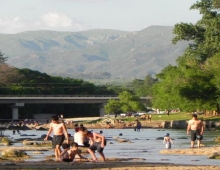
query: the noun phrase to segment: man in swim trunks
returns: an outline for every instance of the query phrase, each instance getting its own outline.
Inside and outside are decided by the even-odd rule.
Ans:
[[[53,147],[55,151],[56,161],[60,161],[61,148],[60,148],[66,136],[67,142],[68,144],[69,142],[69,140],[67,131],[65,126],[64,123],[60,123],[59,120],[60,119],[56,116],[53,116],[51,120],[52,122],[50,124],[49,130],[47,134],[47,135],[44,140],[46,141],[53,130],[52,148]]]
[[[91,131],[87,131],[86,129],[85,133],[89,139],[90,141],[90,146],[88,150],[88,151],[93,158],[93,160],[91,161],[96,162],[98,160],[95,154],[95,149],[99,153],[101,157],[103,162],[106,160],[103,151],[106,144],[106,140],[104,136],[100,134],[96,133],[92,133]]]
[[[194,148],[195,140],[197,140],[197,144],[198,148],[200,148],[201,140],[204,138],[202,137],[204,130],[204,126],[202,122],[202,121],[197,119],[197,115],[195,113],[194,115],[193,113],[192,118],[193,119],[189,120],[187,128],[187,134],[188,136],[190,131],[191,133],[191,148]]]

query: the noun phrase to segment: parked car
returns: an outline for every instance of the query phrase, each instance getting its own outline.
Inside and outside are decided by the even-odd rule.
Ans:
[[[145,114],[148,114],[145,112],[140,111],[142,112],[137,112],[134,116],[134,117],[138,117]]]
[[[124,117],[127,116],[127,113],[120,113],[120,116]]]

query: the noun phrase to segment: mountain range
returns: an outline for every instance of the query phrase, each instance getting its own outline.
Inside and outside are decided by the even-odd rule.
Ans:
[[[79,32],[68,32],[46,31],[31,31],[14,34],[0,34],[0,50],[8,58],[7,63],[18,68],[27,68],[46,73],[50,75],[87,79],[133,79],[135,78],[142,79],[148,74],[154,75],[160,72],[165,67],[170,64],[175,65],[177,57],[181,56],[187,46],[187,42],[180,42],[175,45],[172,44],[172,39],[174,36],[172,33],[174,27],[164,26],[151,26],[140,31],[130,32],[114,30],[107,30],[97,29]]]

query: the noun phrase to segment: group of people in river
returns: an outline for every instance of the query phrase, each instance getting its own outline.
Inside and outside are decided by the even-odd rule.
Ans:
[[[50,134],[53,132],[52,146],[54,149],[56,160],[57,161],[72,162],[75,160],[75,156],[78,155],[80,159],[87,159],[82,156],[78,147],[87,147],[87,150],[92,157],[92,161],[96,162],[98,160],[96,154],[95,156],[95,151],[96,151],[100,154],[102,161],[106,161],[105,156],[103,152],[104,148],[106,145],[106,140],[102,133],[95,133],[91,131],[90,131],[85,127],[82,125],[78,126],[78,125],[75,126],[74,141],[75,142],[70,142],[68,133],[64,123],[59,121],[59,117],[55,116],[53,116],[50,125],[49,130],[44,140],[47,140]],[[191,135],[191,148],[194,148],[195,142],[197,139],[197,147],[200,148],[201,140],[203,139],[204,127],[202,121],[198,119],[196,114],[193,114],[191,120],[189,120],[187,128],[187,135]],[[165,148],[170,149],[171,147],[171,143],[173,144],[174,143],[171,138],[169,133],[167,133],[164,137],[163,143],[165,144]],[[141,124],[139,120],[136,121],[136,126],[135,131],[140,131],[141,127]],[[65,138],[67,140],[64,142]]]
[[[192,118],[193,119],[189,120],[187,128],[187,135],[190,135],[191,137],[191,148],[194,148],[195,142],[196,140],[197,142],[197,147],[200,148],[201,142],[201,141],[203,138],[204,129],[204,125],[203,125],[202,121],[197,118],[197,114],[192,114]],[[174,143],[168,132],[164,137],[163,144],[164,142],[165,146],[166,149],[170,149],[171,148],[171,144],[173,144]]]
[[[95,150],[96,151],[100,154],[102,161],[105,161],[105,156],[103,152],[104,148],[106,144],[106,140],[104,136],[102,134],[93,132],[88,130],[87,128],[82,125],[78,126],[75,126],[74,141],[75,142],[70,142],[69,135],[66,128],[64,123],[59,121],[59,117],[55,116],[53,116],[50,125],[49,130],[44,140],[47,140],[50,134],[53,132],[52,146],[54,149],[56,160],[57,161],[72,162],[75,160],[75,156],[78,155],[80,159],[87,159],[82,156],[78,147],[87,147],[87,151],[89,152],[92,157],[91,161],[95,162],[98,160],[95,154]],[[62,147],[63,149],[60,148]]]

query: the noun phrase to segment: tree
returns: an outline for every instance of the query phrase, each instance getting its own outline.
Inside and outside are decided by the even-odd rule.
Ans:
[[[104,106],[105,112],[109,114],[110,113],[114,114],[116,118],[117,116],[121,111],[120,102],[116,100],[110,99],[106,105]]]
[[[175,25],[173,32],[176,36],[172,39],[174,44],[180,41],[189,41],[189,45],[186,49],[183,55],[177,59],[177,66],[168,66],[159,73],[155,76],[160,80],[155,85],[153,89],[153,104],[155,107],[170,108],[177,107],[187,111],[199,109],[215,109],[218,94],[219,94],[217,78],[214,74],[214,70],[210,71],[210,67],[209,70],[206,65],[208,60],[213,65],[212,58],[220,52],[220,28],[219,1],[215,0],[200,0],[191,6],[191,9],[199,10],[201,15],[202,15],[202,19],[195,24],[180,23]],[[217,59],[213,59],[215,61]]]
[[[152,90],[153,84],[157,82],[157,79],[153,78],[149,73],[145,78],[144,80],[136,79],[132,81],[131,85],[133,90],[135,94],[141,97],[144,96],[152,96]]]
[[[4,57],[4,55],[1,51],[0,53],[0,65],[5,64],[6,61],[8,57]]]
[[[1,64],[0,67],[0,86],[9,86],[13,83],[17,83],[20,82],[21,78],[23,77],[19,72],[17,68],[10,66],[6,64]]]
[[[104,108],[106,113],[112,113],[116,115],[120,113],[121,112],[127,113],[128,112],[136,112],[141,110],[145,110],[145,109],[144,105],[140,102],[139,97],[134,95],[133,94],[126,91],[122,91],[124,92],[119,93],[119,100],[109,100],[107,104],[106,104]]]

